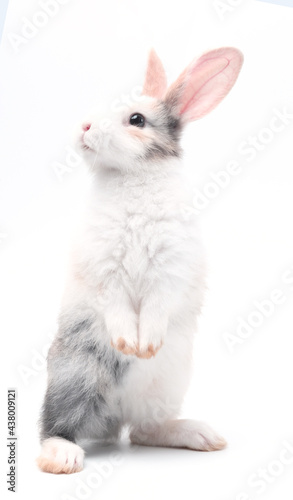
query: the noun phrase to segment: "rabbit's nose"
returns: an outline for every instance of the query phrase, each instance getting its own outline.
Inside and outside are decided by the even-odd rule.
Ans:
[[[87,131],[91,128],[91,124],[87,122],[82,125],[82,129],[85,133]]]

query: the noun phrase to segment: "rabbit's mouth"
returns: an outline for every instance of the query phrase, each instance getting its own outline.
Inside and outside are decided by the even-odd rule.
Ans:
[[[81,149],[84,151],[95,151],[94,146],[94,141],[89,138],[86,136],[86,132],[83,132],[80,137]]]

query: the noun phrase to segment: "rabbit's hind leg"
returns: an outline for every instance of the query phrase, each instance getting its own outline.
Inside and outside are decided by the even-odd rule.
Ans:
[[[184,448],[201,451],[211,451],[220,450],[226,447],[226,441],[220,436],[210,427],[205,423],[192,420],[187,420],[179,419],[177,420],[169,420],[160,425],[149,426],[147,433],[143,427],[141,429],[138,427],[131,431],[130,436],[131,442],[137,444],[141,445],[165,447]]]
[[[83,466],[83,451],[74,441],[84,438],[102,438],[108,434],[118,436],[121,419],[121,411],[116,396],[116,388],[129,364],[126,360],[109,345],[91,341],[90,334],[86,335],[86,330],[90,330],[87,322],[79,322],[79,342],[75,342],[74,335],[77,329],[76,325],[72,326],[70,336],[60,331],[49,352],[48,361],[48,386],[44,402],[40,421],[42,446],[41,454],[37,461],[41,470],[54,473],[73,473],[81,470]]]

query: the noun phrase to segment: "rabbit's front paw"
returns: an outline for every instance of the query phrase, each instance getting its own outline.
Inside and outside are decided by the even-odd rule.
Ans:
[[[137,333],[132,330],[132,336],[130,331],[123,333],[123,335],[112,337],[111,342],[112,347],[113,347],[124,354],[129,355],[134,355],[140,358],[144,359],[148,359],[156,355],[163,343],[163,337],[156,331],[151,335],[145,336],[147,335],[141,336],[138,343]]]
[[[155,317],[153,318],[148,318],[148,321],[141,321],[139,328],[139,347],[138,351],[136,355],[141,358],[150,358],[156,355],[159,349],[162,347],[167,328],[167,325],[165,321],[159,321],[161,320],[154,321]]]
[[[159,346],[154,346],[152,342],[147,345],[140,346],[136,343],[130,342],[126,340],[122,337],[119,337],[115,342],[111,339],[111,345],[116,349],[124,354],[133,355],[143,359],[148,359],[156,355],[156,354],[162,345],[162,341]]]
[[[129,355],[137,354],[136,353],[138,346],[138,323],[137,316],[131,311],[124,311],[120,314],[113,314],[106,317],[106,324],[111,341],[111,345],[116,349],[124,354]]]
[[[117,350],[123,353],[123,354],[134,355],[137,353],[138,347],[137,343],[132,341],[129,339],[126,340],[124,337],[119,337],[118,339],[114,340],[112,338],[111,343],[112,347],[113,347]]]
[[[148,359],[155,356],[163,344],[163,341],[161,341],[159,345],[155,345],[152,343],[147,344],[149,345],[140,345],[139,348],[136,353],[136,356],[143,359]]]
[[[148,317],[146,322],[146,317],[140,317],[139,329],[134,317],[124,315],[123,321],[119,321],[116,316],[116,325],[112,319],[111,329],[108,328],[110,334],[112,347],[127,355],[133,355],[143,359],[148,359],[155,356],[163,343],[167,328],[167,322],[158,319],[158,316]]]

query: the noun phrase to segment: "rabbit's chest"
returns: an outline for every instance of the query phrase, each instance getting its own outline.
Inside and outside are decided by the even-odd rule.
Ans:
[[[121,279],[125,285],[139,293],[143,290],[146,283],[172,272],[174,265],[184,272],[183,268],[188,267],[188,254],[187,248],[191,244],[189,228],[181,215],[179,202],[174,195],[159,189],[139,192],[136,188],[132,193],[128,191],[110,203],[104,204],[94,218],[93,229],[89,233],[89,240],[83,244],[83,249],[88,248],[91,262],[94,268],[92,275],[96,277],[99,283],[103,283],[110,278]],[[88,270],[89,266],[83,266]]]
[[[121,256],[121,264],[130,276],[139,278],[145,275],[148,270],[154,266],[158,267],[160,261],[162,265],[163,258],[168,254],[172,253],[172,242],[176,233],[175,224],[165,219],[159,220],[150,216],[145,213],[136,213],[128,217],[126,224],[122,232],[120,242],[117,241],[117,247],[120,248]]]
[[[143,288],[146,281],[165,273],[170,261],[184,260],[184,253],[183,248],[186,235],[180,223],[176,217],[175,210],[170,203],[163,203],[159,196],[135,198],[131,197],[129,202],[125,205],[123,219],[113,218],[112,223],[113,230],[109,237],[113,237],[107,246],[113,248],[113,264],[124,279],[138,292]]]

